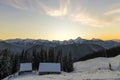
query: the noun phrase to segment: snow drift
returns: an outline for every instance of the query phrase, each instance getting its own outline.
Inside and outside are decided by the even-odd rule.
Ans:
[[[119,56],[112,58],[102,58],[102,57],[89,60],[85,61],[78,62],[74,63],[74,71],[70,73],[68,73],[62,72],[62,74],[58,74],[46,75],[38,75],[35,73],[24,74],[22,75],[11,77],[10,80],[120,80],[120,54]],[[109,70],[109,64],[111,64],[111,66],[112,70]],[[4,79],[4,80],[8,80],[6,79],[8,78]]]

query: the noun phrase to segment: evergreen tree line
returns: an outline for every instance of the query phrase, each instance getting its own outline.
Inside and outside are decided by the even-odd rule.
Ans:
[[[78,61],[82,61],[95,58],[100,57],[114,57],[118,55],[120,55],[120,46],[116,46],[118,47],[114,47],[110,49],[105,49],[100,51],[94,52],[83,57],[78,60]]]
[[[29,51],[25,50],[22,51],[21,54],[11,54],[10,51],[9,51],[6,49],[0,52],[0,79],[1,79],[7,76],[15,73],[19,71],[20,65],[20,63],[24,63],[28,62],[32,63],[33,70],[38,70],[39,64],[41,62],[48,62],[57,63],[61,63],[61,70],[66,72],[70,72],[73,71],[73,61],[72,56],[70,52],[66,55],[63,56],[62,51],[62,49],[58,50],[56,55],[55,52],[54,48],[50,48],[49,50],[42,48],[40,49],[42,50],[36,51],[38,50],[34,49],[33,48],[32,55]]]
[[[56,63],[61,63],[61,70],[66,72],[70,72],[73,71],[73,61],[72,56],[70,52],[63,56],[62,51],[62,49],[58,50],[56,55],[55,52],[54,48],[50,48],[47,52],[47,49],[41,48],[41,50],[39,51],[37,51],[34,49],[33,48],[32,57],[31,59],[33,60],[28,59],[30,58],[24,58],[29,60],[28,61],[32,61],[33,65],[33,70],[38,70],[39,64],[41,62],[46,62],[51,63],[49,62]],[[27,56],[22,56],[25,57]]]
[[[0,80],[5,77],[10,75],[13,74],[18,71],[18,60],[19,56],[17,54],[15,55],[10,53],[10,51],[9,51],[6,49],[0,52]]]

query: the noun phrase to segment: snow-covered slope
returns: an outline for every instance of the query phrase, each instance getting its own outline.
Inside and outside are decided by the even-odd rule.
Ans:
[[[101,58],[103,57],[92,59],[87,61],[83,61],[74,63],[74,71],[70,73],[67,73],[63,72],[60,74],[44,75],[38,75],[35,73],[30,73],[17,76],[9,78],[11,79],[9,80],[120,80],[120,54],[119,56],[112,58]],[[111,70],[113,71],[109,70],[109,62],[111,65],[113,70]],[[5,78],[4,80],[6,80]]]
[[[104,70],[108,70],[109,68],[109,64],[111,64],[112,68],[114,71],[119,70],[120,70],[120,54],[119,56],[112,58],[105,58],[101,57],[89,60],[85,61],[77,62],[74,64],[75,66],[76,71],[91,71],[100,69]]]
[[[6,49],[8,49],[10,52],[15,53],[20,53],[22,48],[16,45],[7,43],[4,41],[0,41],[0,51]]]

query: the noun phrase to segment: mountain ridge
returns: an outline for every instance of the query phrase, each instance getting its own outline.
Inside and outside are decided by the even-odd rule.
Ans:
[[[79,58],[84,56],[88,54],[90,54],[97,51],[101,50],[108,49],[118,46],[120,46],[120,43],[118,42],[113,41],[111,40],[105,41],[98,39],[92,38],[94,39],[89,40],[85,39],[83,39],[80,37],[79,37],[75,39],[66,40],[62,41],[54,40],[53,41],[38,39],[39,40],[29,39],[12,39],[0,41],[0,50],[8,49],[13,53],[20,53],[24,50],[26,50],[30,53],[32,53],[34,48],[35,50],[40,51],[41,49],[42,48],[46,48],[44,49],[49,50],[50,47],[52,47],[56,50],[55,52],[57,53],[59,49],[63,49],[61,50],[65,53],[63,54],[69,53],[69,51],[71,51],[74,57],[75,58],[79,59]]]

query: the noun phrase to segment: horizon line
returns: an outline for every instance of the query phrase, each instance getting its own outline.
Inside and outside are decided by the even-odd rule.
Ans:
[[[93,40],[93,39],[106,41],[109,40],[120,40],[120,39],[107,39],[95,38],[88,38],[90,39],[86,38],[78,37],[76,38],[65,39],[63,40],[53,39],[49,40],[51,39],[38,38],[12,38],[4,39],[0,39],[0,40],[4,41],[9,40],[17,40],[17,39],[21,40],[19,39],[24,40],[28,40],[26,39],[31,40],[42,40],[55,41],[63,41],[74,40],[78,38],[84,39],[87,40]]]

